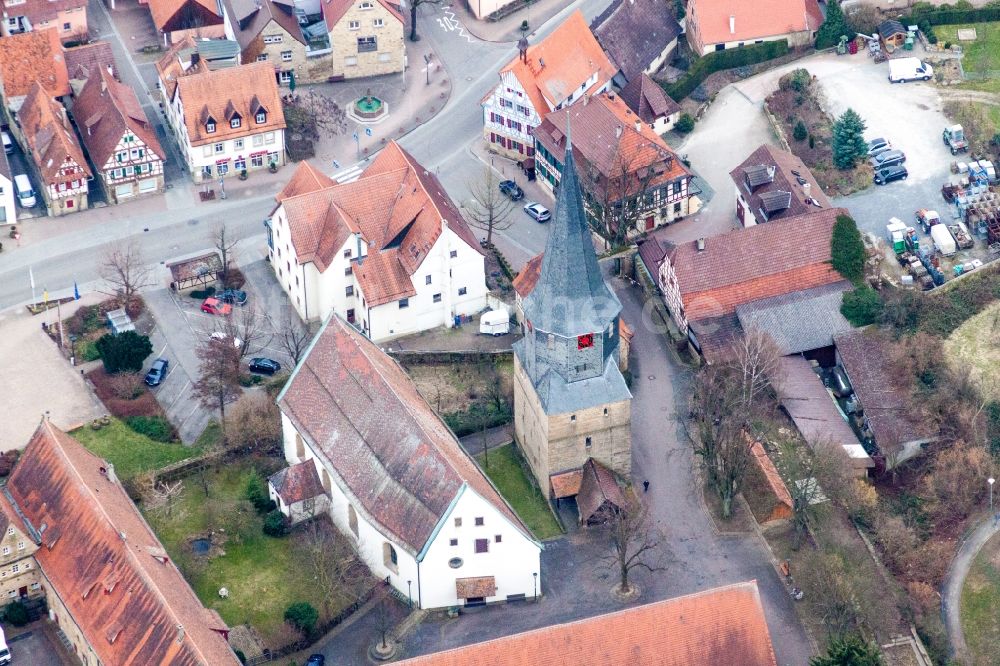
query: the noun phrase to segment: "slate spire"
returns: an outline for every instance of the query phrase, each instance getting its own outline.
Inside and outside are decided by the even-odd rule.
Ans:
[[[549,235],[547,241],[538,282],[524,302],[525,316],[537,330],[568,337],[602,332],[612,323],[621,311],[620,301],[604,281],[597,260],[585,211],[572,149],[569,113],[567,109],[565,163],[563,167]]]

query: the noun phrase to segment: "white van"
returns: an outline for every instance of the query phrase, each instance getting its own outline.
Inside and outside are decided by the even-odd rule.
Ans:
[[[906,57],[889,60],[889,82],[894,83],[918,80],[929,81],[933,76],[934,72],[932,67],[915,57]]]
[[[28,178],[25,174],[17,174],[14,179],[15,187],[20,205],[24,208],[33,208],[36,204],[36,196]]]
[[[493,310],[482,314],[480,320],[480,334],[499,336],[509,333],[510,329],[510,316],[506,310]]]
[[[14,151],[14,147],[12,139],[7,131],[0,131],[0,141],[2,141],[3,146],[5,154],[11,155]]]

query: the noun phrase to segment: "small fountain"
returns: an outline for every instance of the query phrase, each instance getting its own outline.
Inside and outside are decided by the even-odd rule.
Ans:
[[[388,114],[388,104],[383,100],[373,95],[369,88],[365,95],[354,101],[348,110],[348,115],[358,122],[370,124],[379,122]]]

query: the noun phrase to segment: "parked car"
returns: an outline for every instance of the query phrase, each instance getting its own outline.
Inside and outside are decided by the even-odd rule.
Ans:
[[[7,155],[14,153],[14,147],[12,139],[7,131],[0,131],[0,140],[2,140],[4,150]]]
[[[33,208],[37,203],[35,193],[26,174],[17,174],[14,178],[14,184],[19,203],[24,208]]]
[[[210,297],[205,299],[201,306],[201,311],[213,315],[229,315],[232,311],[232,306],[213,297]]]
[[[169,364],[168,360],[163,358],[157,358],[152,364],[150,369],[145,376],[145,383],[150,387],[158,386],[165,378],[168,372]]]
[[[314,654],[310,656],[304,666],[325,666],[325,656],[321,654]]]
[[[531,202],[524,206],[524,211],[532,218],[539,222],[546,222],[551,219],[551,215],[548,209],[536,202]]]
[[[509,197],[513,201],[518,201],[523,199],[524,194],[522,189],[512,180],[504,180],[498,185],[501,192]]]
[[[210,338],[214,340],[221,341],[225,341],[231,338],[229,335],[220,331],[216,331],[210,334]],[[231,337],[234,347],[239,348],[242,346],[242,340],[237,337]]]
[[[906,160],[906,156],[902,151],[893,149],[879,153],[873,156],[870,161],[872,166],[876,169],[904,164]]]
[[[245,291],[234,289],[226,289],[217,295],[217,299],[225,303],[233,305],[245,305],[247,301],[247,294]]]
[[[272,375],[281,370],[281,366],[278,362],[268,358],[258,357],[251,360],[249,364],[249,371],[254,373]]]
[[[892,147],[890,142],[884,138],[876,138],[868,142],[868,149],[867,153],[869,156],[873,156],[891,149]]]
[[[880,169],[875,173],[874,180],[875,184],[883,185],[898,180],[905,180],[908,175],[907,169],[901,165],[897,165]]]

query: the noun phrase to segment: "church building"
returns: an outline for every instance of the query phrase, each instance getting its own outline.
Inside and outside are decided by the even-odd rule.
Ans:
[[[631,468],[630,410],[631,395],[619,368],[619,316],[623,306],[602,277],[584,210],[583,199],[570,143],[567,139],[565,164],[538,282],[523,302],[525,338],[515,344],[515,437],[540,486],[553,500],[578,494],[584,464],[590,458],[628,480]]]

